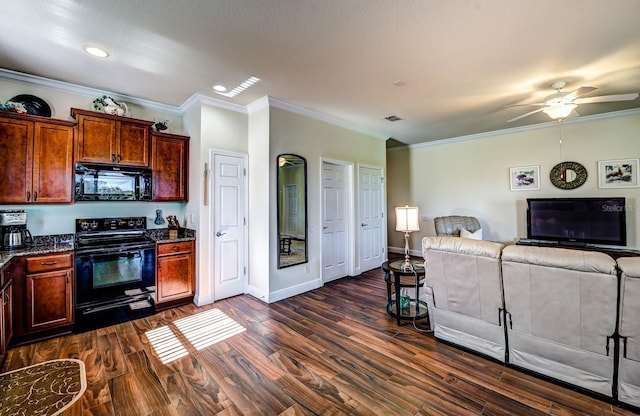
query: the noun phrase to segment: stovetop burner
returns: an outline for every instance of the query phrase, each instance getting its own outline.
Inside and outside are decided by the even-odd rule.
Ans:
[[[113,248],[122,248],[140,245],[148,245],[150,242],[146,235],[146,217],[127,217],[125,218],[106,218],[76,219],[76,228],[75,243],[76,249]]]

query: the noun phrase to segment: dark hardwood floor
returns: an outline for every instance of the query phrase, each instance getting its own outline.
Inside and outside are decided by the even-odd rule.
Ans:
[[[10,350],[3,372],[55,358],[78,358],[86,364],[88,388],[83,397],[65,415],[460,415],[631,415],[636,413],[556,385],[435,341],[431,334],[419,331],[410,321],[400,326],[385,312],[386,290],[381,271],[375,270],[354,278],[345,278],[316,290],[272,304],[266,304],[250,296],[237,296],[200,308],[190,305],[168,310],[151,317],[90,332],[55,339]]]

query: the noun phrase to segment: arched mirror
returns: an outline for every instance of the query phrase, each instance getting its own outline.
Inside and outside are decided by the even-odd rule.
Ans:
[[[283,154],[278,156],[277,161],[278,223],[278,238],[279,242],[278,269],[308,262],[307,251],[307,175],[306,160],[301,156],[290,154]]]

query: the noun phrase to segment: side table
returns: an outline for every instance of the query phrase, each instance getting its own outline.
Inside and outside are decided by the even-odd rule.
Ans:
[[[401,325],[401,320],[412,320],[423,319],[428,316],[428,310],[426,302],[421,300],[419,294],[421,283],[425,276],[425,272],[424,263],[414,260],[410,261],[413,267],[413,271],[409,270],[402,270],[404,259],[387,261],[383,263],[382,268],[385,273],[385,279],[387,287],[387,313],[396,318],[398,325]],[[401,308],[400,293],[402,288],[409,288],[407,287],[415,288],[415,298],[410,298],[409,307]],[[392,292],[392,285],[394,290]]]

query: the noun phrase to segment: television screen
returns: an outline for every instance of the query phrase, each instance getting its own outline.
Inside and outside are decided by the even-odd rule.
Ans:
[[[531,239],[557,242],[561,244],[598,244],[622,246],[626,245],[625,197],[617,198],[545,198],[527,199],[527,238]]]

